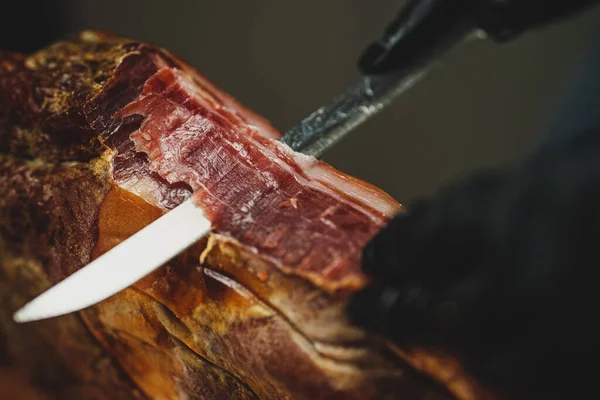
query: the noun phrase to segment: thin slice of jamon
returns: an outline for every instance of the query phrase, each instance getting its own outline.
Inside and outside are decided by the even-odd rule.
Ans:
[[[327,289],[361,287],[365,279],[360,267],[361,250],[367,242],[386,221],[386,215],[398,210],[398,204],[378,190],[374,190],[357,180],[348,181],[340,174],[311,157],[297,153],[274,139],[271,131],[266,132],[245,122],[187,76],[176,69],[165,67],[148,79],[138,100],[128,105],[119,114],[120,118],[140,114],[145,118],[139,129],[130,135],[138,151],[148,154],[150,170],[172,184],[183,182],[193,188],[195,202],[212,222],[216,232],[234,239],[276,262],[286,272],[300,275]],[[354,193],[343,193],[344,187],[354,187]]]

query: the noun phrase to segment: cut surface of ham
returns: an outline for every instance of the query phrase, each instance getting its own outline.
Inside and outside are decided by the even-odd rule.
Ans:
[[[139,129],[130,135],[137,151],[148,155],[148,169],[171,184],[182,184],[190,187],[194,193],[194,201],[213,223],[215,232],[232,238],[262,255],[271,258],[286,272],[305,276],[316,284],[334,289],[340,287],[358,287],[365,281],[360,269],[360,253],[366,243],[385,222],[385,213],[397,209],[398,205],[382,193],[372,190],[362,197],[349,195],[335,187],[322,183],[321,178],[327,182],[327,175],[336,172],[328,170],[315,160],[297,153],[263,133],[228,111],[205,91],[195,85],[180,71],[166,66],[147,80],[139,100],[128,105],[118,114],[123,117],[141,115],[144,119]],[[388,200],[381,209],[375,209],[371,206],[370,197]]]

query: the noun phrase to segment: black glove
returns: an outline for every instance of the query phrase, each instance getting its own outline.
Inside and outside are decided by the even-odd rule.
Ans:
[[[458,354],[463,365],[479,382],[510,399],[576,399],[579,393],[595,388],[596,365],[584,366],[599,353],[594,350],[599,332],[597,325],[597,270],[600,265],[600,128],[582,134],[563,146],[546,149],[515,171],[481,175],[442,191],[431,199],[410,206],[375,237],[364,251],[364,270],[374,278],[372,284],[354,297],[348,312],[356,324],[392,339],[400,346],[443,349]]]
[[[567,116],[568,129],[583,127],[580,134],[569,141],[561,141],[564,125],[555,133],[560,136],[517,170],[479,175],[442,191],[432,198],[411,205],[372,240],[364,251],[364,269],[373,279],[372,283],[353,298],[347,311],[356,324],[387,337],[401,346],[440,348],[457,354],[464,368],[481,383],[509,399],[569,399],[590,397],[582,394],[594,389],[595,367],[584,364],[596,356],[595,341],[599,333],[596,325],[595,271],[600,262],[595,248],[600,246],[600,128],[586,126],[598,120],[598,91],[592,88],[599,82],[597,68],[583,88],[584,96],[577,99]],[[506,41],[529,29],[542,26],[583,9],[599,0],[548,1],[540,0],[411,0],[385,33],[384,37],[367,49],[359,63],[364,74],[379,74],[405,68],[418,68],[448,49],[476,26],[497,41]]]

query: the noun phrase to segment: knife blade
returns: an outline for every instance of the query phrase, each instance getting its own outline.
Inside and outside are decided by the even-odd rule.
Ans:
[[[49,289],[17,311],[14,315],[15,322],[23,322],[49,318],[80,310],[97,303],[130,286],[192,245],[209,232],[211,225],[210,221],[204,217],[202,210],[194,205],[192,201],[188,200],[133,235],[98,258]]]
[[[211,222],[204,217],[201,209],[189,199],[118,245],[32,300],[16,312],[13,317],[16,322],[27,322],[55,317],[84,309],[106,299],[133,284],[177,256],[210,232]],[[378,113],[395,98],[419,80],[426,73],[424,68],[407,72],[362,77],[359,82],[343,91],[328,104],[319,108],[286,133],[280,140],[295,150],[311,156],[319,157],[355,128]]]

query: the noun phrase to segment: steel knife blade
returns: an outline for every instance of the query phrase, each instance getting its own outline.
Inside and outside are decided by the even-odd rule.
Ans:
[[[195,206],[191,200],[188,200],[133,235],[98,258],[49,289],[17,311],[14,315],[15,322],[23,322],[49,318],[80,310],[103,300],[133,284],[183,251],[196,242],[210,231],[211,223],[205,218],[201,209]]]

